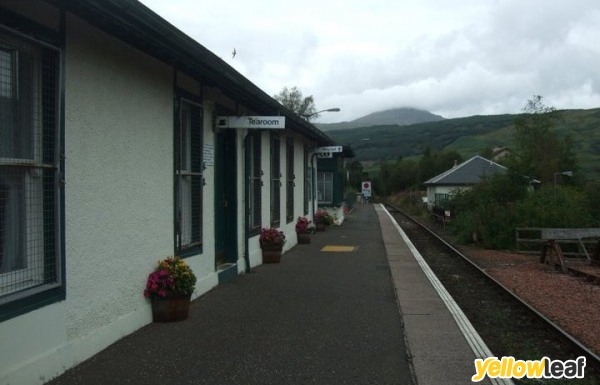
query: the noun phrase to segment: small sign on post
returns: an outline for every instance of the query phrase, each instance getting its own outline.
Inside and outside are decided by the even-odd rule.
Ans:
[[[362,193],[364,200],[368,203],[371,197],[371,191],[372,185],[370,181],[363,181],[362,184]]]

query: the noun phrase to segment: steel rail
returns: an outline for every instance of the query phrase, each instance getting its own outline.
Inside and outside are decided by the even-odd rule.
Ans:
[[[505,286],[482,269],[467,256],[466,256],[447,242],[432,230],[428,227],[416,219],[399,208],[387,202],[383,204],[394,209],[390,213],[397,213],[410,220],[436,239],[440,244],[466,261],[487,278],[496,284],[530,311],[549,325],[576,346],[587,358],[592,360],[595,367],[600,368],[600,357],[590,349],[550,319],[538,311],[533,307],[524,301]]]

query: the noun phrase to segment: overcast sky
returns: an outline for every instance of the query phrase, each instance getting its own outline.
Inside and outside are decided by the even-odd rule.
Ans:
[[[285,87],[297,86],[305,96],[313,95],[318,109],[339,107],[342,111],[322,113],[317,122],[327,123],[352,120],[373,112],[399,107],[414,107],[450,118],[484,114],[518,113],[535,94],[543,96],[546,104],[559,109],[600,108],[600,0],[308,0],[300,1],[278,0],[224,0],[212,1],[188,0],[140,0],[144,4],[228,63],[269,95],[275,95]],[[234,47],[237,54],[232,58]]]

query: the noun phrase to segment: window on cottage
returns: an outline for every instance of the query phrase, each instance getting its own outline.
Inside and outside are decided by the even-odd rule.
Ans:
[[[319,203],[328,204],[333,204],[333,172],[317,172],[317,199]]]
[[[277,227],[280,225],[281,194],[281,181],[282,173],[281,175],[280,146],[280,139],[278,134],[272,134],[271,137],[271,200],[271,227]]]
[[[312,168],[310,168],[309,159],[309,150],[305,145],[304,150],[304,168],[303,166],[304,174],[304,215],[308,215],[309,209],[309,202],[311,198],[312,184],[312,177],[311,179]]]
[[[294,164],[294,143],[292,139],[288,139],[286,142],[286,209],[286,219],[287,223],[293,222],[294,217],[294,189],[295,185]]]
[[[436,206],[441,208],[448,209],[449,207],[450,194],[442,194],[436,193],[435,196],[435,204]]]
[[[261,168],[261,137],[260,132],[250,135],[247,145],[249,147],[246,149],[248,173],[248,204],[249,208],[248,217],[249,232],[254,234],[260,231],[261,227],[262,180],[261,180],[263,172]]]
[[[203,110],[201,105],[185,99],[180,99],[179,108],[179,120],[176,130],[176,169],[175,173],[176,183],[176,244],[177,252],[184,252],[200,247],[202,243],[202,220],[203,212],[202,208],[204,179],[203,178],[203,161],[202,157],[203,147]]]
[[[0,35],[0,302],[6,303],[61,286],[60,265],[58,205],[60,188],[58,146],[59,130],[58,120],[59,112],[59,51],[55,49],[28,39],[14,36],[2,31]]]

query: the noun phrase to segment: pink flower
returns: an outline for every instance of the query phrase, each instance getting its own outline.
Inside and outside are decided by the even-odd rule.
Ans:
[[[159,262],[153,271],[148,276],[145,289],[143,293],[145,297],[149,297],[153,295],[157,295],[162,297],[166,297],[168,292],[172,291],[180,293],[191,294],[194,290],[196,282],[196,277],[188,265],[178,257],[174,258],[168,258]]]
[[[268,246],[281,246],[286,243],[286,238],[284,233],[274,228],[263,228],[260,235],[259,240],[261,247]]]

